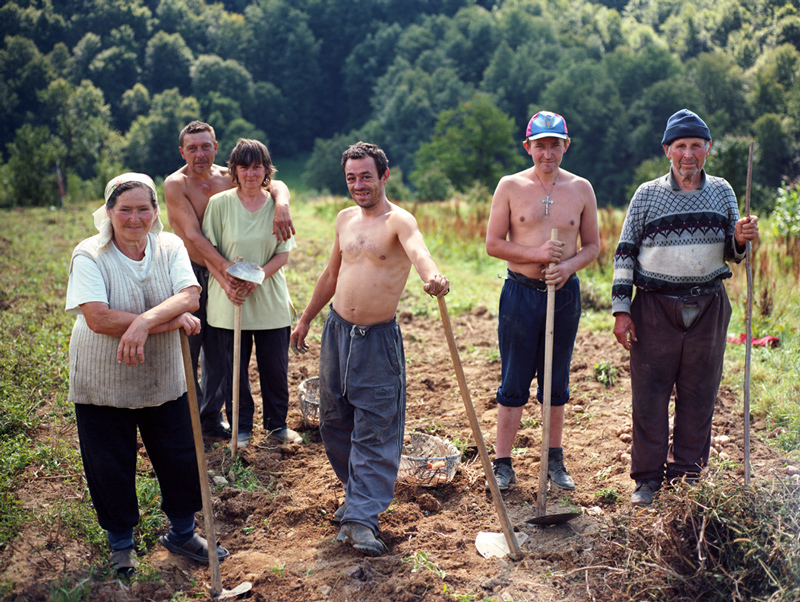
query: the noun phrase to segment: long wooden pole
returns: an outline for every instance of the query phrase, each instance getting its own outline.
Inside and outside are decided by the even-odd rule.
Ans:
[[[750,453],[750,377],[752,342],[752,316],[753,290],[751,256],[751,242],[747,239],[746,246],[747,303],[746,308],[746,347],[744,389],[744,452],[745,474],[745,484],[749,486],[751,474]],[[749,148],[745,208],[745,217],[750,217],[751,184],[754,144],[751,140]]]
[[[476,443],[483,468],[496,510],[510,551],[509,556],[515,560],[519,560],[523,556],[516,538],[497,484],[474,407],[472,403],[465,376],[454,337],[446,303],[444,297],[439,297],[438,300],[440,312],[458,383],[466,411]]]
[[[210,489],[207,473],[207,463],[202,436],[202,432],[196,391],[188,338],[183,329],[180,330],[182,352],[194,441],[200,484],[206,537],[208,542],[209,552],[209,565],[210,569],[213,595],[217,596],[223,592],[219,562],[216,546],[217,541],[214,524]]]
[[[539,485],[537,500],[537,517],[546,516],[546,497],[549,455],[549,445],[551,402],[552,376],[552,365],[554,330],[555,285],[549,284],[547,288],[547,305],[545,339],[544,383],[542,413],[542,434]],[[551,240],[557,240],[559,230],[551,229]],[[550,263],[550,267],[554,267],[555,263]]]
[[[235,305],[234,314],[233,366],[232,383],[232,419],[231,430],[232,434],[231,443],[231,454],[233,459],[236,459],[238,452],[238,434],[239,412],[240,373],[241,355],[242,305]]]

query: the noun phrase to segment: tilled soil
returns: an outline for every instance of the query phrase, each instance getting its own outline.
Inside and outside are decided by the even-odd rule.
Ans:
[[[428,602],[492,598],[504,601],[587,600],[582,573],[569,571],[598,563],[598,535],[616,514],[632,512],[628,500],[633,487],[629,477],[630,390],[627,354],[609,335],[580,330],[571,373],[572,398],[567,410],[564,439],[566,463],[577,484],[574,491],[549,490],[547,512],[581,511],[582,516],[566,524],[539,528],[525,523],[536,514],[540,447],[539,404],[527,406],[513,456],[518,482],[503,497],[512,524],[528,535],[521,560],[482,558],[474,542],[479,531],[501,532],[500,522],[484,483],[483,474],[440,321],[401,313],[399,317],[406,346],[408,391],[406,431],[431,434],[465,446],[464,457],[452,482],[430,488],[399,481],[392,506],[380,517],[380,536],[389,549],[381,558],[366,558],[351,547],[334,541],[339,529],[329,519],[343,499],[343,491],[328,464],[316,426],[304,424],[297,393],[298,386],[317,371],[319,344],[312,341],[309,354],[290,357],[289,379],[292,396],[288,424],[306,437],[302,444],[278,445],[269,441],[260,427],[240,456],[260,481],[254,492],[231,483],[231,461],[227,442],[206,441],[210,476],[225,477],[228,483],[212,487],[217,536],[232,554],[221,566],[223,586],[231,588],[246,580],[254,585],[244,599],[273,602],[287,600]],[[74,592],[86,578],[87,600],[176,600],[208,597],[209,570],[155,545],[143,559],[142,576],[127,584],[103,575],[104,559],[62,525],[33,521],[15,543],[0,550],[0,582],[14,583],[4,599],[22,601],[50,600],[69,583]],[[483,434],[491,454],[497,411],[495,396],[500,370],[494,314],[484,307],[452,320],[459,352]],[[81,474],[53,477],[43,469],[30,468],[20,486],[26,508],[50,508],[87,496]],[[715,451],[740,467],[743,460],[742,417],[737,392],[722,388],[714,421]],[[769,435],[758,421],[754,424],[753,470],[759,477],[786,476],[785,460],[760,441]],[[55,445],[53,416],[37,436],[40,443]],[[617,377],[608,387],[596,379],[596,370],[604,366]],[[60,426],[60,437],[77,447],[74,427]],[[257,374],[251,365],[253,393],[259,394]]]

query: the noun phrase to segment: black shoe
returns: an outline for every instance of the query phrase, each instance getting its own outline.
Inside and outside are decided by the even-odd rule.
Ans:
[[[224,423],[219,423],[209,428],[203,428],[202,433],[204,437],[212,438],[229,439],[231,438],[232,434],[231,428]]]
[[[662,484],[660,480],[653,480],[647,480],[637,481],[635,490],[631,497],[631,503],[635,506],[648,506],[652,504],[654,500],[655,493],[660,489]]]
[[[495,477],[498,488],[501,491],[509,490],[510,484],[516,483],[516,477],[514,469],[511,465],[503,464],[493,464],[493,473]],[[487,480],[486,485],[486,490],[490,490],[489,482]]]
[[[574,481],[564,465],[563,456],[549,459],[548,462],[548,476],[553,484],[563,489],[571,490],[575,489]]]

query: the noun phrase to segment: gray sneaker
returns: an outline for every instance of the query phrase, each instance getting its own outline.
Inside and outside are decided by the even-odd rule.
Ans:
[[[559,458],[548,458],[548,476],[553,484],[563,489],[571,490],[575,489],[574,481],[564,465],[563,456]]]
[[[661,487],[661,481],[648,479],[648,480],[637,481],[635,490],[631,497],[631,503],[635,506],[647,506],[653,503],[655,494]]]
[[[493,464],[493,471],[499,490],[503,491],[507,490],[512,483],[516,483],[516,476],[513,467],[505,464]],[[486,490],[490,489],[488,481],[486,483]]]

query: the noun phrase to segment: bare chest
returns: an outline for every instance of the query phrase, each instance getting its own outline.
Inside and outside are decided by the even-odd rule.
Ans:
[[[518,190],[516,195],[510,200],[510,229],[521,232],[536,230],[557,228],[561,230],[577,229],[579,224],[583,205],[581,199],[576,197],[567,190],[553,190],[545,191],[540,187],[531,185]]]
[[[343,261],[351,263],[369,262],[377,264],[388,265],[394,263],[398,254],[399,243],[395,236],[389,236],[383,233],[360,230],[340,234],[340,249]]]
[[[229,189],[230,185],[226,182],[213,181],[208,183],[203,182],[199,183],[193,183],[186,187],[186,196],[193,208],[201,224],[211,196]]]

